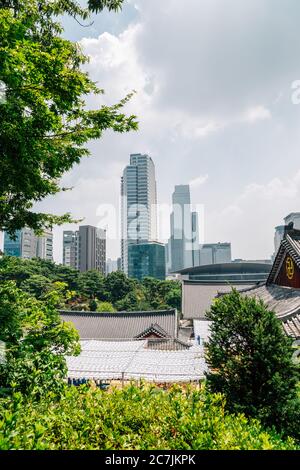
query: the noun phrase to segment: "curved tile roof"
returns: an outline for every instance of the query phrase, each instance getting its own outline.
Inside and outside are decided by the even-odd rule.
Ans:
[[[81,312],[71,311],[61,311],[61,317],[63,321],[72,322],[79,333],[81,339],[131,339],[143,334],[148,329],[152,327],[152,325],[156,325],[159,330],[169,337],[177,337],[177,313],[175,309],[171,310],[144,312],[128,312],[106,313]]]
[[[296,339],[300,338],[300,289],[296,289],[292,288],[279,286],[274,284],[266,285],[251,289],[241,294],[243,295],[260,299],[267,305],[268,309],[274,312],[279,319],[283,322],[283,326],[286,334]]]
[[[110,341],[82,341],[82,351],[80,355],[76,357],[67,357],[68,375],[69,379],[83,379],[104,380],[121,379],[128,380],[144,378],[146,380],[158,382],[188,382],[192,380],[198,380],[202,379],[207,368],[204,358],[204,351],[202,347],[198,346],[193,346],[188,349],[173,351],[146,349],[147,341],[141,340],[134,341],[124,341],[120,342]]]

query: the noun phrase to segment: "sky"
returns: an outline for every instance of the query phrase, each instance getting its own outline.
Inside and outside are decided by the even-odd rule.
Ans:
[[[291,212],[300,211],[300,106],[299,102],[300,58],[300,0],[150,0],[127,0],[120,14],[106,12],[92,16],[93,25],[81,28],[72,18],[64,18],[65,36],[80,43],[90,60],[85,68],[106,94],[89,100],[88,105],[92,107],[116,103],[132,90],[137,91],[124,111],[138,115],[139,131],[122,135],[108,131],[101,140],[89,143],[91,156],[85,159],[63,178],[62,185],[73,186],[72,191],[61,193],[42,202],[35,208],[60,214],[69,211],[76,218],[85,218],[82,223],[101,226],[101,204],[119,205],[120,179],[123,169],[129,162],[129,153],[148,153],[155,163],[159,204],[170,204],[174,185],[190,183],[192,202],[202,207],[200,222],[204,242],[232,242],[232,258],[267,259],[274,253],[274,227],[283,223],[283,218]],[[62,261],[62,230],[77,227],[68,225],[54,230],[55,241],[54,254],[56,262]],[[107,242],[107,257],[115,259],[121,252],[118,238]]]

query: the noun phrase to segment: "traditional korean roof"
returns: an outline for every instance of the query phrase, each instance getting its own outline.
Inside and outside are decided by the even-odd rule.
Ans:
[[[145,335],[148,330],[152,328],[156,333],[162,337],[177,337],[177,313],[175,309],[171,310],[144,312],[128,312],[106,313],[81,312],[71,311],[61,311],[61,317],[63,321],[72,322],[79,333],[81,339],[122,339],[130,339]]]
[[[169,336],[167,332],[162,328],[161,328],[159,324],[155,323],[156,324],[152,324],[142,332],[136,336],[136,338],[141,339],[146,337],[152,334],[160,338],[166,338]]]
[[[199,346],[193,346],[190,348],[176,351],[147,349],[147,340],[123,341],[81,341],[82,349],[80,356],[74,357],[67,357],[68,375],[69,379],[118,380],[131,380],[144,378],[145,380],[159,382],[187,382],[197,380],[204,378],[204,373],[207,368],[204,358],[203,348]]]
[[[182,311],[184,319],[204,319],[206,311],[208,311],[214,298],[218,297],[218,295],[228,293],[234,288],[240,291],[246,290],[253,286],[252,284],[238,283],[231,284],[229,283],[212,283],[192,281],[183,281],[183,286]]]
[[[299,235],[294,235],[299,231],[291,231],[290,234],[287,233],[281,243],[275,259],[271,270],[267,280],[267,284],[271,284],[275,281],[284,260],[284,258],[287,254],[291,256],[296,265],[300,268],[300,239]]]
[[[274,312],[279,319],[283,322],[283,326],[286,334],[296,339],[300,338],[300,289],[296,289],[288,287],[279,286],[274,284],[269,285],[265,285],[255,288],[250,289],[242,293],[243,295],[260,299],[267,305],[268,309]]]

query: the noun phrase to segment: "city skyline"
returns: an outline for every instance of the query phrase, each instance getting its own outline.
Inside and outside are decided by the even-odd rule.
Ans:
[[[126,107],[126,112],[136,114],[140,123],[140,131],[122,135],[104,134],[100,142],[90,142],[91,157],[84,160],[63,178],[61,186],[74,187],[72,191],[64,192],[41,202],[37,207],[53,213],[71,212],[78,219],[85,217],[84,224],[98,225],[97,206],[103,203],[117,205],[119,196],[119,178],[131,152],[149,153],[155,161],[158,183],[158,203],[167,203],[175,184],[190,184],[192,200],[205,208],[205,242],[231,241],[234,258],[269,258],[273,253],[274,227],[280,224],[287,213],[299,211],[300,197],[300,166],[298,157],[300,116],[300,106],[295,104],[293,84],[300,79],[297,52],[300,35],[298,24],[299,2],[292,0],[282,3],[272,0],[219,1],[211,0],[190,0],[188,9],[184,3],[172,0],[158,1],[137,0],[125,2],[122,13],[98,15],[91,27],[82,28],[71,18],[65,19],[65,36],[79,41],[85,53],[89,54],[91,62],[84,67],[107,93],[91,99],[88,104],[95,108],[99,103],[113,104],[133,90],[137,92]],[[57,262],[62,260],[62,229],[74,229],[73,225],[54,229],[55,247],[54,257]],[[108,246],[108,256],[115,259],[120,253],[118,240]]]

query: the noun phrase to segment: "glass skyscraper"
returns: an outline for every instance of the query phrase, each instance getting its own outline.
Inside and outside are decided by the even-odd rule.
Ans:
[[[4,253],[5,255],[12,256],[21,257],[22,249],[22,234],[21,230],[19,230],[15,232],[15,239],[9,236],[8,232],[4,232]]]
[[[28,228],[24,228],[15,232],[15,240],[6,232],[4,234],[4,254],[11,256],[22,257],[20,258],[31,259],[37,257],[42,259],[51,260],[52,262],[53,256],[53,235],[51,230],[45,230],[43,235],[39,236],[36,236],[33,230]]]
[[[199,264],[199,241],[198,218],[198,214],[194,212],[191,212],[190,190],[189,185],[177,185],[172,196],[173,211],[172,211],[170,223],[171,227],[171,236],[169,241],[170,247],[170,260],[171,272],[176,272],[182,269],[194,266]]]
[[[140,280],[146,277],[152,277],[161,280],[165,280],[166,272],[165,245],[157,242],[147,242],[149,243],[135,244],[129,244],[128,249],[128,270],[130,277]]]
[[[124,169],[121,181],[121,202],[122,206],[121,211],[122,232],[121,239],[121,249],[122,269],[126,274],[131,275],[128,268],[128,247],[132,244],[143,244],[157,239],[157,196],[156,191],[155,168],[153,161],[148,155],[136,154],[130,154],[130,164]]]

